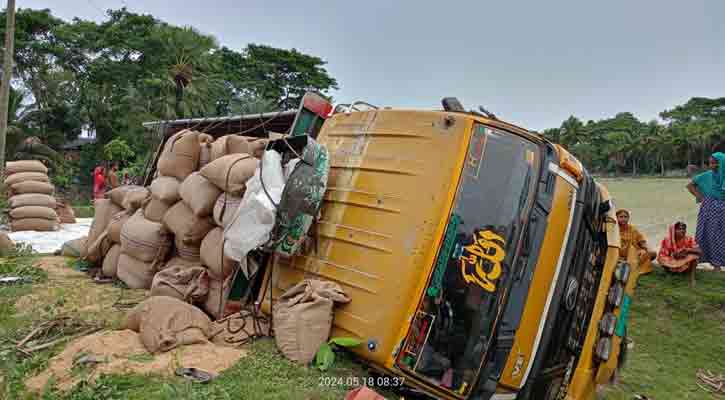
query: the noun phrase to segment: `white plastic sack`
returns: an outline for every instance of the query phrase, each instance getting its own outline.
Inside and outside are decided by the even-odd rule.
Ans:
[[[247,181],[247,187],[241,203],[234,216],[231,223],[226,227],[224,234],[225,238],[224,253],[227,257],[231,258],[241,263],[242,270],[248,278],[256,272],[247,269],[246,256],[248,252],[257,248],[267,242],[275,223],[276,211],[275,204],[279,204],[284,189],[285,181],[283,169],[281,165],[281,155],[275,151],[266,151],[261,163],[257,168],[253,177]],[[260,170],[263,174],[260,180]],[[262,188],[262,180],[264,184]]]

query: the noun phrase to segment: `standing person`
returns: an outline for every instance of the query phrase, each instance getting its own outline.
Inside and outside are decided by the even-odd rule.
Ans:
[[[108,179],[109,177],[109,185],[110,189],[114,189],[118,187],[120,184],[119,185],[118,170],[118,163],[116,162],[117,163],[113,163],[111,169],[110,168]]]
[[[93,199],[100,199],[104,198],[105,188],[105,184],[104,169],[101,165],[95,168],[93,175]]]
[[[725,265],[725,240],[723,240],[723,232],[725,232],[725,153],[717,152],[711,156],[709,163],[710,169],[694,177],[687,187],[690,192],[696,199],[697,203],[701,204],[699,212],[696,233],[696,240],[702,251],[702,257],[701,261],[709,263],[718,271]]]
[[[128,172],[126,172],[128,171],[124,172],[123,177],[122,184],[125,185],[131,185],[132,183],[131,179]]]
[[[690,287],[694,287],[695,276],[695,272],[701,253],[701,251],[694,238],[687,235],[687,228],[685,223],[681,222],[677,222],[669,227],[667,237],[661,243],[660,251],[657,258],[658,263],[667,271],[674,273],[688,272],[690,276]]]
[[[638,253],[639,261],[639,274],[642,275],[652,272],[652,261],[656,256],[656,252],[649,250],[645,237],[634,227],[629,223],[630,219],[630,212],[624,209],[620,209],[616,213],[618,223],[620,232],[620,249],[619,253],[620,259],[627,259],[630,247],[634,247]]]

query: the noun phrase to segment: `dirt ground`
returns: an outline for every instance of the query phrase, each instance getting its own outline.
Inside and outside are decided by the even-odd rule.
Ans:
[[[177,367],[193,367],[217,374],[233,365],[246,354],[245,350],[219,346],[212,343],[184,346],[163,354],[153,355],[147,352],[136,333],[128,330],[114,330],[121,326],[130,307],[146,298],[149,291],[124,289],[111,284],[97,284],[85,273],[71,269],[66,257],[42,257],[35,265],[48,273],[47,282],[34,285],[31,293],[20,298],[15,304],[18,315],[32,316],[33,320],[40,322],[65,316],[70,316],[96,325],[103,324],[104,330],[75,340],[67,344],[63,351],[51,359],[46,370],[26,381],[26,386],[33,391],[41,391],[51,378],[60,390],[70,389],[81,380],[93,380],[101,374],[115,373],[122,374],[127,373],[172,375]],[[83,365],[75,365],[75,361],[81,356],[88,356],[99,362]]]
[[[79,339],[69,344],[61,353],[50,360],[48,368],[38,375],[26,381],[26,386],[30,391],[41,392],[51,378],[60,390],[68,390],[83,379],[91,381],[101,374],[123,374],[127,373],[173,375],[175,370],[180,367],[198,368],[216,375],[233,365],[246,354],[245,350],[218,346],[211,343],[184,346],[162,354],[152,355],[148,353],[141,342],[138,334],[129,330],[99,332]],[[92,357],[98,363],[77,365],[76,360],[84,356]]]

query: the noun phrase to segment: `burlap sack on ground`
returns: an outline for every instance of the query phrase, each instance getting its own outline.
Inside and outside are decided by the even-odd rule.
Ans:
[[[214,206],[213,215],[214,221],[218,226],[225,227],[231,222],[238,208],[242,201],[242,197],[230,195],[231,194],[222,193],[217,199]]]
[[[165,268],[156,274],[153,280],[151,290],[151,296],[166,296],[173,297],[188,303],[197,303],[205,300],[209,289],[209,279],[207,270],[202,267],[189,267],[177,265]]]
[[[205,178],[198,172],[194,172],[183,181],[179,189],[179,192],[182,199],[192,210],[197,217],[205,217],[211,215],[216,201],[222,191]]]
[[[79,258],[82,254],[83,250],[86,246],[87,237],[86,236],[65,242],[61,248],[61,256],[74,257]]]
[[[49,178],[46,174],[39,172],[23,172],[13,174],[7,177],[4,182],[6,186],[10,186],[17,183],[28,181],[49,182]]]
[[[232,282],[232,276],[223,281],[209,277],[209,291],[206,299],[203,305],[204,310],[214,317],[215,320],[223,317],[227,299],[231,290]]]
[[[155,222],[162,223],[164,216],[170,207],[167,203],[157,199],[153,196],[146,204],[144,208],[144,217],[148,220]]]
[[[119,260],[121,253],[121,246],[118,244],[114,244],[109,250],[106,254],[102,264],[102,272],[104,276],[113,278],[117,277],[117,269]]]
[[[52,195],[54,192],[54,187],[52,184],[45,182],[29,181],[25,181],[14,184],[10,187],[13,194],[26,194],[31,193]]]
[[[180,182],[176,177],[159,176],[151,182],[150,189],[153,197],[168,204],[173,204],[180,200],[179,190]]]
[[[38,172],[42,173],[47,174],[48,170],[46,166],[40,161],[36,160],[23,160],[19,161],[7,161],[5,169],[5,174],[9,176],[13,174],[25,172]]]
[[[87,246],[89,246],[93,244],[103,232],[105,232],[113,216],[123,210],[119,206],[115,204],[109,199],[99,199],[94,201],[94,218],[88,233]],[[83,253],[83,257],[87,259],[89,258],[87,248]],[[95,254],[91,258],[98,260],[99,255]]]
[[[36,218],[27,218],[23,219],[16,219],[11,222],[11,231],[37,231],[42,232],[55,231],[59,229],[58,221],[45,219]]]
[[[164,218],[164,225],[183,243],[189,245],[193,244],[200,245],[203,239],[214,226],[210,217],[199,218],[195,216],[192,210],[182,201],[169,209]]]
[[[201,244],[185,244],[179,237],[175,236],[174,242],[175,244],[176,254],[181,258],[189,261],[201,263]]]
[[[9,214],[12,219],[35,218],[45,219],[55,221],[59,221],[56,211],[52,208],[37,206],[25,206],[12,209]]]
[[[108,232],[104,231],[98,236],[94,242],[88,242],[84,253],[83,254],[83,258],[88,261],[94,264],[100,262],[114,244],[108,236]]]
[[[124,254],[123,249],[118,259],[117,270],[117,277],[126,284],[129,288],[136,289],[150,289],[154,277],[157,271],[154,264],[141,261],[131,256]]]
[[[0,232],[0,257],[6,257],[10,255],[16,248],[15,244],[5,232]]]
[[[233,273],[236,266],[236,262],[228,257],[224,257],[223,253],[224,235],[222,228],[215,228],[209,232],[202,242],[201,249],[201,256],[202,264],[206,266],[209,270],[209,274],[213,279],[222,280],[228,277]]]
[[[258,163],[258,160],[247,154],[232,154],[220,158],[211,162],[200,171],[201,175],[206,178],[222,190],[234,195],[238,195],[243,192],[246,186],[246,182],[253,176]]]
[[[248,140],[244,137],[232,134],[233,135],[227,135],[219,138],[211,144],[211,162],[226,155],[232,154],[249,153]]]
[[[27,206],[36,206],[47,207],[51,208],[55,207],[56,199],[52,196],[45,194],[31,194],[21,194],[10,197],[8,201],[10,207],[15,208]]]
[[[182,180],[184,179],[198,168],[200,152],[200,148],[198,139],[199,133],[194,131],[184,130],[177,133],[167,140],[157,165],[161,175],[166,176],[172,176]]]
[[[303,280],[285,292],[274,306],[273,313],[273,324],[275,332],[275,339],[278,349],[289,359],[306,364],[312,361],[321,344],[328,340],[333,320],[333,311],[334,303],[348,303],[350,300],[337,283],[314,280]]]
[[[162,268],[163,269],[170,268],[176,266],[182,266],[186,268],[199,267],[203,267],[200,260],[195,260],[183,258],[179,256],[176,252],[166,263]]]
[[[121,233],[121,244],[123,253],[130,255],[141,261],[151,263],[163,263],[170,249],[171,239],[169,233],[162,224],[146,220],[143,216],[142,210],[138,210],[126,222],[123,226]]]
[[[121,242],[121,233],[124,225],[130,218],[132,214],[131,212],[124,210],[114,215],[111,219],[107,228],[108,237],[113,243],[120,244]]]
[[[202,311],[195,307],[178,299],[166,296],[154,296],[141,303],[129,312],[123,328],[139,332],[142,342],[148,351],[152,353],[165,352],[180,346],[208,342],[211,321]]]
[[[55,209],[59,219],[61,223],[66,224],[71,224],[76,223],[76,220],[74,211],[70,204],[63,202],[58,202]]]

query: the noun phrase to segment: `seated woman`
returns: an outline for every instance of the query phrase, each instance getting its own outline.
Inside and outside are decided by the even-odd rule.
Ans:
[[[635,247],[639,258],[639,273],[642,275],[652,272],[652,265],[651,261],[656,257],[656,253],[650,250],[648,246],[645,238],[634,226],[629,223],[630,219],[630,211],[621,209],[616,212],[620,233],[620,259],[627,259],[630,247]]]
[[[690,272],[690,285],[694,286],[694,273],[700,257],[702,253],[698,245],[693,237],[687,235],[687,228],[685,223],[681,222],[677,222],[669,228],[667,237],[661,243],[661,247],[657,259],[658,263],[667,271],[674,273]]]

